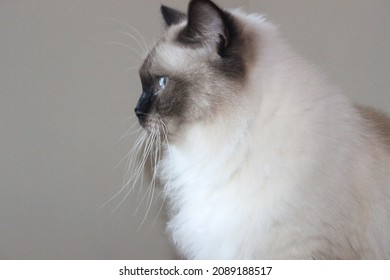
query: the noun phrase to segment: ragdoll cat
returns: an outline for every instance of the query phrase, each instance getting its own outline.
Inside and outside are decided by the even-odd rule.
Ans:
[[[238,10],[224,10],[209,0],[192,0],[186,14],[162,5],[161,9],[166,25],[165,33],[148,55],[139,71],[143,92],[135,109],[140,124],[160,147],[162,154],[155,167],[159,180],[163,184],[170,217],[168,228],[172,241],[184,258],[195,259],[390,259],[390,120],[382,114],[371,109],[355,105],[329,84],[317,70],[295,54],[283,40],[275,26],[259,16],[245,14]]]

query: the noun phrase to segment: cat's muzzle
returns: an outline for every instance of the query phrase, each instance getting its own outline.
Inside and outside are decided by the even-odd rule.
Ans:
[[[137,117],[141,126],[145,127],[147,124],[147,120],[150,113],[153,101],[153,96],[154,95],[149,92],[145,91],[143,91],[134,110]]]

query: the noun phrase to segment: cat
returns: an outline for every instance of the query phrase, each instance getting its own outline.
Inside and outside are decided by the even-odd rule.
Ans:
[[[139,122],[162,156],[154,162],[155,173],[162,185],[169,216],[167,228],[173,243],[182,257],[189,259],[390,259],[390,120],[384,114],[367,107],[356,105],[343,95],[337,87],[331,85],[317,69],[295,54],[281,36],[277,28],[262,16],[246,14],[240,10],[226,10],[209,0],[191,0],[186,13],[161,5],[165,28],[164,33],[143,62],[139,71],[143,92],[135,108]]]

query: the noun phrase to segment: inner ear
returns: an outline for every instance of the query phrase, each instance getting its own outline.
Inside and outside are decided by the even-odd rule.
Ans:
[[[187,19],[187,15],[175,9],[163,5],[162,4],[160,9],[164,19],[167,27],[168,27],[172,25],[178,24]]]
[[[188,10],[188,23],[182,34],[182,39],[188,42],[200,43],[203,45],[207,45],[220,52],[222,48],[226,47],[228,42],[228,34],[225,23],[226,15],[224,11],[211,1],[207,0],[192,0],[189,5]]]
[[[219,35],[219,40],[217,45],[217,49],[218,53],[222,58],[223,54],[223,53],[226,48],[228,43],[227,39],[224,35],[220,34]]]

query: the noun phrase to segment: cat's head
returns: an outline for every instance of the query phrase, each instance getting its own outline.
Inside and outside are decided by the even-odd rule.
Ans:
[[[164,34],[147,56],[139,71],[143,91],[136,107],[135,112],[141,125],[148,130],[163,128],[171,138],[180,134],[183,129],[196,122],[211,121],[216,118],[220,117],[239,104],[247,76],[250,63],[254,58],[251,39],[244,31],[242,23],[231,13],[220,8],[210,0],[192,0],[189,4],[187,14],[162,5],[161,10],[166,26]]]

